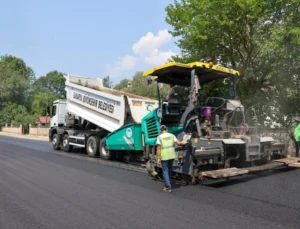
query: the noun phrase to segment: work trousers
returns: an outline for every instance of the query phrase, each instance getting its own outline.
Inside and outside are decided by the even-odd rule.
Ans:
[[[295,141],[295,146],[296,152],[295,156],[298,157],[299,157],[300,143],[300,141]]]
[[[165,186],[165,187],[169,189],[170,187],[171,189],[171,185],[170,180],[172,174],[172,170],[174,159],[169,160],[161,161],[162,165],[163,175]]]

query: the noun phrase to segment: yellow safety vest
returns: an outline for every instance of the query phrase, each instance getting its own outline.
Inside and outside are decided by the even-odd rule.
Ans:
[[[174,145],[175,144],[174,139],[174,135],[169,133],[164,133],[157,137],[160,139],[161,145],[161,159],[162,161],[169,160],[176,158],[176,155]]]

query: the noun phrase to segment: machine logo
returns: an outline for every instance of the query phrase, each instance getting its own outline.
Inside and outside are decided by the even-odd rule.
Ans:
[[[162,110],[161,109],[157,109],[157,115],[160,119],[162,116]]]
[[[149,104],[148,106],[147,104],[147,111],[153,111],[154,110],[153,106]]]
[[[131,138],[133,133],[132,134],[132,129],[131,128],[127,128],[126,130],[126,134],[127,138]]]

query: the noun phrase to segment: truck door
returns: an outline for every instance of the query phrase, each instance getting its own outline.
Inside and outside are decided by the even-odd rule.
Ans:
[[[52,108],[52,113],[51,117],[52,116],[50,124],[52,128],[53,127],[54,127],[58,125],[58,121],[57,110],[57,104],[54,104]]]
[[[58,118],[58,124],[65,124],[65,117],[67,114],[66,107],[66,103],[59,103],[57,104],[58,106],[58,110],[57,114]]]

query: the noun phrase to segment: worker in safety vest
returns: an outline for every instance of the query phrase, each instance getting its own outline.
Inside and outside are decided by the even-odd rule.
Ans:
[[[163,124],[160,129],[161,130],[161,134],[157,137],[157,164],[162,164],[163,176],[165,185],[163,189],[164,192],[171,192],[171,188],[170,179],[172,172],[172,168],[174,159],[176,158],[175,147],[175,143],[178,145],[185,145],[188,143],[186,142],[182,142],[178,141],[176,137],[172,134],[167,132],[167,127]]]
[[[300,143],[300,118],[295,118],[296,126],[294,131],[295,145],[296,151],[296,155],[294,156],[299,157]]]

